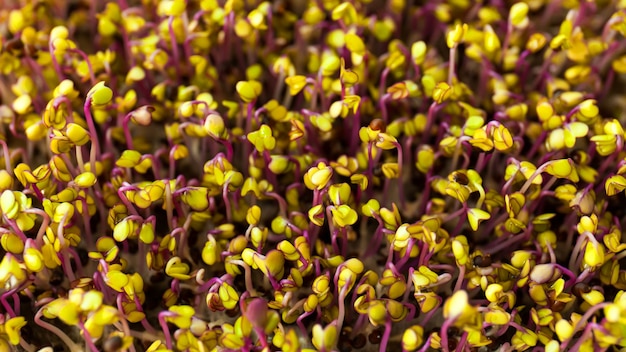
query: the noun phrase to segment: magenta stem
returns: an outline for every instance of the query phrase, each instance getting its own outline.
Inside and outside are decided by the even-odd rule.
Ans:
[[[169,311],[165,311],[158,314],[158,320],[166,339],[166,347],[171,350],[172,348],[172,341],[171,336],[166,320],[165,321],[166,316],[171,316],[171,314]]]
[[[389,339],[391,334],[392,326],[392,322],[390,318],[388,317],[386,322],[385,324],[385,328],[380,345],[379,352],[383,352],[387,351],[387,347]]]
[[[85,117],[92,140],[91,150],[90,155],[90,170],[95,173],[96,167],[95,165],[96,161],[96,157],[100,157],[100,147],[98,135],[90,109],[91,109],[91,98],[88,98],[84,105],[84,111]]]

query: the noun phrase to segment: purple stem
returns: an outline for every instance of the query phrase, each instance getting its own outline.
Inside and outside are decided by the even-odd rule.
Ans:
[[[94,85],[96,84],[96,81],[92,65],[87,56],[83,51],[76,49],[68,49],[68,52],[75,53],[82,57],[82,58],[86,63],[88,68],[91,84]]]
[[[61,81],[65,79],[65,77],[54,52],[55,50],[54,46],[52,42],[50,42],[49,45],[49,51],[52,59],[53,67],[54,67],[58,77],[59,81]]]
[[[55,326],[46,322],[42,320],[43,312],[43,308],[38,310],[33,321],[42,328],[47,330],[51,332],[62,340],[69,349],[71,351],[79,351],[84,350],[75,343],[61,330]]]
[[[135,208],[130,202],[124,193],[126,191],[138,191],[140,190],[135,187],[130,185],[127,185],[120,187],[117,192],[118,196],[131,215],[138,216],[139,216],[139,214]]]
[[[133,140],[130,131],[128,127],[128,123],[130,120],[133,112],[129,112],[123,119],[122,124],[122,128],[123,128],[127,146],[127,149],[131,150],[135,149],[133,147]]]
[[[18,311],[17,306],[15,310],[14,310],[8,302],[7,297],[12,295],[11,290],[0,295],[0,301],[5,309],[7,313],[10,317],[15,317],[16,315],[16,311]]]
[[[587,310],[583,316],[577,323],[574,327],[573,331],[575,332],[581,328],[581,324],[588,323],[588,320],[597,312],[607,306],[613,303],[609,302],[604,302],[591,307]],[[563,351],[568,350],[567,348],[572,338],[567,339],[561,343],[560,348]],[[583,341],[584,334],[580,337],[579,342]],[[576,349],[571,349],[574,350]]]
[[[217,139],[218,142],[223,145],[226,149],[226,158],[230,161],[234,160],[233,159],[233,152],[234,154],[232,143],[228,140],[224,140],[220,138],[221,139]]]
[[[341,332],[341,329],[344,321],[345,315],[345,299],[347,295],[348,288],[351,284],[350,280],[349,279],[341,289],[338,296],[338,310],[337,327],[337,331]]]
[[[87,329],[85,328],[84,323],[79,321],[78,325],[81,329],[84,335],[84,341],[85,339],[87,345],[92,352],[99,352],[98,348],[95,345]]]
[[[9,150],[7,145],[5,141],[1,139],[0,140],[0,144],[2,147],[4,156],[5,166],[5,170],[10,174],[8,175],[13,176],[13,169],[11,165],[11,160]]]
[[[231,222],[232,217],[231,212],[232,212],[231,207],[230,201],[228,197],[228,187],[229,183],[228,182],[223,186],[222,193],[222,199],[223,197],[226,213],[226,218],[228,222]]]
[[[96,157],[100,157],[100,146],[97,132],[92,115],[90,110],[92,101],[91,97],[88,97],[84,105],[84,109],[85,119],[88,125],[89,131],[92,139],[92,143],[90,155],[90,168],[94,173],[96,169],[95,162],[96,164]]]
[[[175,316],[172,312],[168,311],[163,311],[158,314],[158,320],[166,339],[166,347],[171,350],[172,348],[172,340],[170,332],[165,319],[167,317]]]
[[[452,319],[446,319],[443,324],[441,328],[441,346],[444,352],[449,352],[448,331],[449,328],[452,323]]]
[[[422,347],[418,352],[425,352],[429,350],[431,344],[432,336],[433,335],[429,335],[426,341]]]
[[[410,258],[411,251],[415,244],[415,239],[411,238],[408,243],[406,249],[405,255],[396,263],[397,268],[402,268],[402,267]]]
[[[254,330],[261,343],[263,350],[270,350],[270,349],[267,338],[264,331],[260,328],[258,327],[254,327]]]
[[[423,131],[424,135],[423,134],[424,142],[427,142],[430,136],[430,130],[434,121],[435,115],[438,109],[437,110],[438,104],[434,101],[430,106],[428,110],[427,118],[427,122],[425,127]]]
[[[457,347],[456,352],[460,352],[464,351],[467,340],[468,332],[466,331],[464,331],[460,339],[459,343]]]
[[[460,267],[459,265],[459,273],[455,286],[454,292],[460,291],[462,287],[462,283],[463,283],[466,270],[466,266],[465,265],[461,265]]]
[[[315,310],[314,310],[310,312],[305,312],[297,318],[296,322],[302,333],[302,336],[308,336],[308,332],[303,322],[302,321],[307,317],[312,314]]]
[[[390,95],[388,93],[383,95],[382,96],[379,102],[379,106],[381,111],[381,115],[385,124],[387,124],[389,120],[386,104],[389,99]]]
[[[399,175],[398,180],[398,191],[400,199],[400,204],[401,208],[404,208],[406,204],[406,200],[405,198],[403,177],[402,173],[403,169],[403,153],[401,144],[397,142],[394,143],[398,153],[398,164],[399,172],[398,170]]]
[[[428,312],[424,318],[421,323],[422,326],[426,326],[426,325],[437,311],[441,304],[441,299],[439,299],[439,301],[436,307],[435,307],[430,311]]]
[[[385,352],[387,349],[388,342],[391,334],[392,326],[392,322],[390,318],[388,317],[386,322],[385,323],[385,328],[380,345],[379,351],[381,352]]]

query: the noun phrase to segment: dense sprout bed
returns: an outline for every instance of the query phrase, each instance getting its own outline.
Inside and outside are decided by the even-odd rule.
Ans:
[[[0,8],[0,224],[0,351],[269,351],[432,350],[455,351],[616,351],[626,346],[626,244],[624,240],[626,172],[625,134],[626,0],[505,1],[301,0],[262,2],[251,0],[95,1],[5,0]]]

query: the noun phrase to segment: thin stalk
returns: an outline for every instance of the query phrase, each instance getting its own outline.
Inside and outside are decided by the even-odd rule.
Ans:
[[[238,265],[244,269],[244,278],[245,282],[246,290],[252,297],[256,297],[260,296],[256,290],[254,289],[254,285],[252,281],[251,271],[249,266],[242,260],[230,260],[229,262],[232,264]]]
[[[78,324],[82,331],[84,335],[84,341],[85,339],[87,345],[92,352],[99,352],[98,348],[95,345],[91,336],[85,326],[83,322],[79,322]]]
[[[100,154],[99,150],[100,146],[99,140],[93,117],[91,113],[91,106],[92,102],[91,98],[88,98],[85,103],[83,109],[91,138],[92,145],[91,143],[90,158],[90,170],[95,173],[96,167],[96,159]]]
[[[453,320],[451,319],[446,319],[443,324],[441,328],[441,348],[442,348],[444,352],[449,352],[449,351],[448,330],[452,324]]]
[[[450,54],[448,66],[448,85],[452,86],[455,76],[455,69],[456,53],[457,47],[455,44],[450,50]]]
[[[53,325],[46,322],[42,320],[43,313],[42,312],[43,309],[39,309],[36,314],[34,320],[36,324],[42,328],[47,330],[51,332],[61,339],[65,345],[69,348],[70,351],[80,351],[84,349],[75,343],[61,330]]]
[[[341,332],[341,331],[345,316],[345,299],[347,294],[347,290],[348,288],[351,284],[351,280],[348,280],[345,284],[341,289],[339,293],[338,300],[338,310],[337,327],[337,331]]]
[[[462,288],[462,284],[464,280],[466,270],[466,266],[465,265],[461,265],[460,267],[459,265],[459,274],[455,285],[454,292],[460,291]]]
[[[392,327],[392,322],[390,318],[388,317],[386,322],[385,323],[385,328],[380,345],[379,352],[383,352],[387,351],[387,346],[390,338]]]
[[[4,159],[5,165],[5,170],[10,174],[8,175],[13,176],[13,169],[11,165],[11,160],[8,146],[4,140],[0,139],[0,145],[2,146]]]
[[[172,316],[172,313],[168,311],[164,311],[158,314],[158,320],[163,332],[165,336],[166,343],[166,347],[171,350],[173,346],[172,343],[172,338],[168,328],[166,320],[165,321],[166,316]]]
[[[591,307],[588,309],[582,317],[576,324],[573,329],[574,333],[579,330],[582,326],[582,324],[588,323],[588,321],[594,314],[612,303],[610,302],[604,302]],[[570,338],[562,342],[560,346],[560,350],[563,351],[568,350],[567,348],[572,339]],[[583,340],[581,339],[579,342]]]

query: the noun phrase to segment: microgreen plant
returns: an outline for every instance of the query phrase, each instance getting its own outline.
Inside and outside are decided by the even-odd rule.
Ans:
[[[329,351],[374,350],[430,351],[618,350],[626,346],[626,269],[621,268],[626,256],[624,194],[626,190],[625,109],[619,88],[626,79],[626,4],[622,1],[290,1],[195,0],[91,1],[16,1],[0,4],[0,350],[139,351]]]

